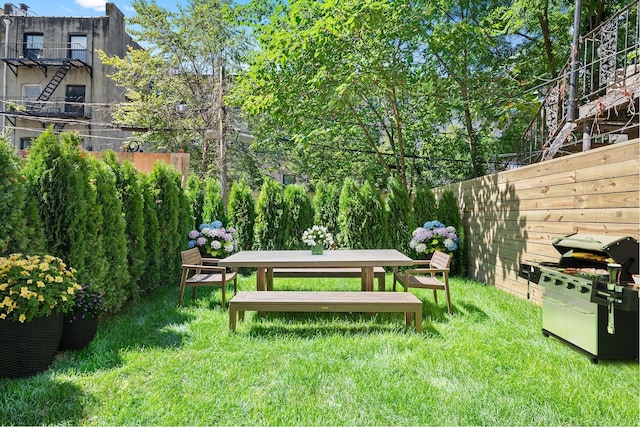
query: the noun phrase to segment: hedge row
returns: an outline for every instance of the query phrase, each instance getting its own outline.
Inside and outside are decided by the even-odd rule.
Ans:
[[[80,137],[71,133],[54,134],[50,128],[33,142],[27,163],[22,165],[13,148],[5,139],[0,140],[0,164],[2,172],[0,176],[0,212],[4,221],[0,230],[0,255],[18,252],[29,254],[49,254],[60,257],[70,266],[77,270],[77,278],[80,283],[102,291],[109,312],[117,312],[128,300],[133,300],[163,284],[178,284],[180,275],[180,252],[185,246],[184,238],[193,223],[189,199],[180,184],[180,174],[169,165],[158,162],[149,176],[136,171],[130,162],[119,163],[114,153],[105,153],[103,162],[86,155],[80,148]]]

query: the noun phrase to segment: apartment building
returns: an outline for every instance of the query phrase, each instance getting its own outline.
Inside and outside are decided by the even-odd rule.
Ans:
[[[97,50],[102,50],[110,56],[125,56],[128,46],[140,48],[125,31],[124,14],[112,3],[106,3],[105,16],[89,17],[55,17],[35,16],[25,4],[15,5],[6,2],[2,18],[5,30],[2,39],[2,127],[17,149],[25,149],[46,127],[53,126],[55,132],[76,131],[81,135],[84,149],[91,151],[101,151],[107,149],[119,150],[131,132],[122,130],[112,123],[111,112],[115,104],[125,100],[123,89],[117,87],[108,76],[111,70],[100,62]]]

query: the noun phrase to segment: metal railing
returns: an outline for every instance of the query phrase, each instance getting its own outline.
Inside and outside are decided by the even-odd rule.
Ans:
[[[78,61],[90,66],[91,64],[91,56],[85,46],[77,43],[30,43],[24,42],[22,43],[14,43],[2,44],[2,51],[3,59],[9,59],[38,62],[49,60],[61,61],[68,60]],[[6,56],[5,52],[6,47]]]
[[[639,127],[638,112],[631,108],[629,120],[613,130],[606,131],[599,129],[597,121],[606,108],[611,107],[612,95],[633,102],[633,92],[628,90],[626,85],[640,81],[640,1],[634,1],[611,18],[581,38],[578,53],[578,87],[577,107],[593,105],[590,109],[595,121],[588,136],[591,143],[607,143],[615,140],[617,135],[624,131]],[[583,143],[583,138],[572,134],[568,128],[567,115],[569,108],[570,63],[568,63],[549,89],[539,109],[518,144],[515,156],[510,160],[509,164],[529,164],[542,159],[552,157],[557,152],[563,153],[569,146]]]
[[[66,117],[87,118],[91,118],[91,107],[86,105],[83,98],[74,99],[59,97],[54,97],[45,102],[38,101],[37,97],[8,97],[0,102],[3,111],[9,114],[13,113],[17,116],[22,115],[27,116],[50,117]]]

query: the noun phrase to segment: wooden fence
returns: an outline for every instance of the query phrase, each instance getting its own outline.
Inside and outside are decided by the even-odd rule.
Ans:
[[[437,198],[445,189],[451,189],[459,201],[467,242],[468,262],[468,276],[527,299],[528,283],[517,275],[522,261],[558,261],[560,255],[551,244],[553,238],[575,233],[604,234],[630,236],[640,240],[640,139],[629,141],[524,167],[434,189]],[[537,303],[541,302],[542,288],[530,283],[530,299]]]

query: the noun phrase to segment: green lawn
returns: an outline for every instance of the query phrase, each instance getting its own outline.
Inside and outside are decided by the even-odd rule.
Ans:
[[[87,350],[62,354],[49,371],[31,378],[16,380],[0,379],[0,424],[9,425],[373,425],[638,425],[640,420],[639,398],[640,370],[637,362],[602,362],[594,366],[588,358],[553,339],[541,335],[541,308],[495,289],[463,278],[452,280],[453,317],[447,314],[443,293],[436,307],[431,291],[412,290],[424,303],[424,332],[420,336],[403,327],[403,314],[300,314],[272,313],[261,319],[249,312],[235,335],[228,332],[228,312],[220,310],[220,290],[200,289],[194,302],[187,291],[185,308],[177,308],[177,285],[166,287],[115,317],[102,321],[96,338]],[[276,279],[276,289],[359,290],[359,279]],[[255,287],[255,276],[240,278],[239,289],[250,290]]]

